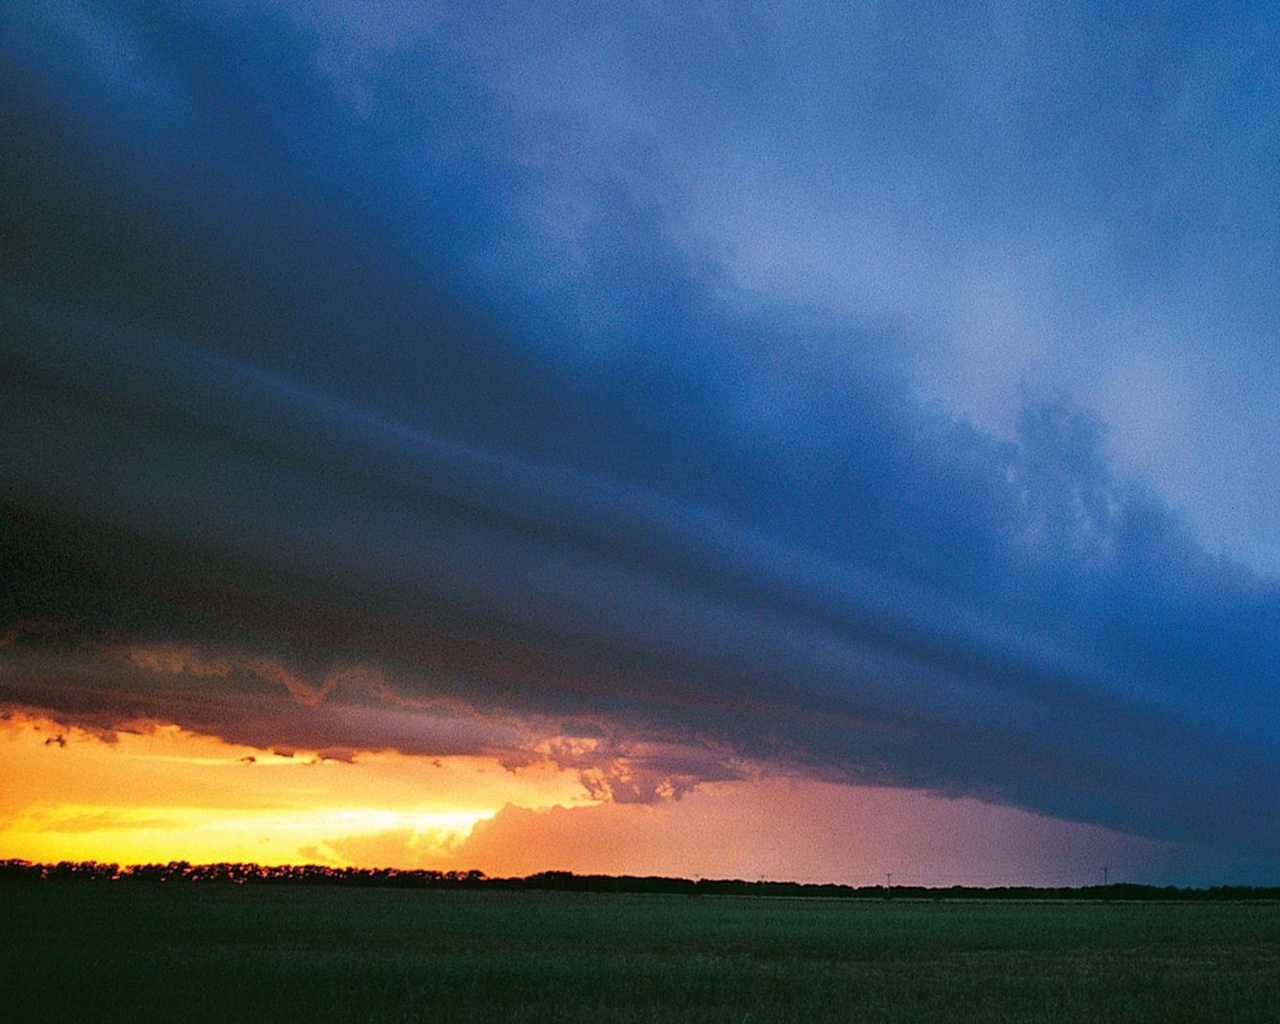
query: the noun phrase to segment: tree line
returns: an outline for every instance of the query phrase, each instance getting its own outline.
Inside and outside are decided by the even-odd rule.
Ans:
[[[938,887],[876,885],[869,886],[738,879],[691,879],[661,876],[578,874],[567,871],[546,871],[517,878],[491,878],[480,871],[337,867],[317,864],[279,865],[233,862],[195,864],[185,861],[124,865],[94,861],[35,863],[20,859],[0,860],[0,883],[39,882],[276,884],[424,889],[480,889],[498,891],[544,891],[844,899],[962,900],[967,899],[1060,900],[1280,900],[1280,887],[1220,886],[1193,888],[1123,883],[1074,887],[1001,886],[993,887],[960,886]]]

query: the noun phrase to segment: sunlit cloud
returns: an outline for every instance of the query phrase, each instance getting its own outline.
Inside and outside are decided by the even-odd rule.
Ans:
[[[474,825],[510,803],[531,807],[584,805],[593,799],[571,772],[547,763],[511,771],[486,757],[421,757],[369,752],[342,762],[313,751],[291,751],[286,755],[191,734],[175,726],[135,723],[106,742],[96,735],[43,720],[11,715],[0,730],[0,773],[8,780],[0,799],[0,855],[46,860],[89,859],[127,863],[186,859],[194,862],[236,860],[283,863],[312,859],[304,851],[333,836],[365,836],[403,829],[443,855],[469,834]]]

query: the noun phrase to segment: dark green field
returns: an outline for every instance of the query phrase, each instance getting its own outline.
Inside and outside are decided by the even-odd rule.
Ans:
[[[1280,1022],[1280,904],[876,902],[517,892],[419,891],[300,887],[84,883],[0,886],[1,997],[7,1020],[570,1022],[1003,1022]]]

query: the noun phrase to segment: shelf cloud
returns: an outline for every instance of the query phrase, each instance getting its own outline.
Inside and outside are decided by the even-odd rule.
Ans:
[[[1196,453],[1220,447],[1222,424],[1206,421],[1184,464],[1117,462],[1157,410],[1119,422],[1082,365],[1111,382],[1131,364],[1096,341],[1064,342],[1063,294],[1082,296],[1081,331],[1114,314],[1095,276],[1061,248],[1037,291],[990,264],[976,293],[955,255],[1003,226],[1003,250],[1042,255],[1078,192],[1114,183],[1098,206],[1121,291],[1182,280],[1159,256],[1171,231],[1189,253],[1216,227],[1201,206],[1174,220],[1159,205],[1160,187],[1183,188],[1196,151],[1158,152],[1158,138],[1126,139],[1128,115],[1160,124],[1167,144],[1215,102],[1214,34],[1187,26],[1176,40],[1182,89],[1142,71],[1132,79],[1169,92],[1167,107],[1108,77],[1102,100],[1141,109],[1088,108],[1070,70],[1027,56],[1043,26],[1007,23],[1003,62],[984,71],[937,31],[899,36],[900,64],[874,43],[889,26],[846,26],[860,73],[820,49],[803,62],[791,50],[824,34],[817,5],[749,17],[656,4],[644,14],[402,5],[367,18],[352,5],[59,3],[6,16],[0,123],[6,248],[0,291],[0,538],[7,582],[0,600],[0,702],[101,733],[154,719],[257,748],[495,755],[511,766],[549,758],[613,803],[658,801],[769,770],[978,799],[1153,837],[1280,859],[1279,583],[1245,548],[1275,522],[1225,523],[1235,555],[1202,539],[1207,505],[1184,508]],[[1275,266],[1259,258],[1275,214],[1226,236],[1239,248],[1239,359],[1275,316],[1262,297]],[[851,225],[828,222],[813,240],[833,277],[816,282],[743,249],[791,253],[791,226],[827,217],[842,193],[828,175],[847,175]],[[1022,359],[1030,346],[1067,346],[1005,387],[1006,367],[975,364],[980,340]],[[1207,185],[1251,210],[1265,187],[1212,164]],[[1262,443],[1246,434],[1219,456],[1245,474]],[[1067,100],[1047,110],[1048,84],[1019,77],[1034,69],[1067,82]],[[1275,149],[1274,135],[1230,140],[1242,152]],[[1087,169],[1052,171],[1069,141]]]

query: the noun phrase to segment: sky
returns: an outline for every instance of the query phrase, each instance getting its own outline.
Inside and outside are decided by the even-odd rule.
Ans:
[[[479,869],[495,875],[567,870],[909,884],[1093,884],[1276,884],[1280,877],[1280,424],[1280,174],[1280,14],[1265,4],[673,3],[194,0],[172,4],[1,1],[0,21],[0,858],[242,860]]]

